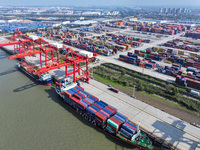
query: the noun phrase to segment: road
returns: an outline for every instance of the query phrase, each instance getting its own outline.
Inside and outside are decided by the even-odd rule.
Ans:
[[[168,143],[172,144],[175,149],[188,150],[198,150],[200,147],[200,145],[198,145],[200,141],[200,129],[193,126],[179,119],[160,110],[140,101],[129,96],[121,92],[117,93],[117,94],[107,89],[110,88],[106,85],[94,80],[90,80],[90,84],[85,83],[81,82],[81,86],[84,87],[85,91],[89,91],[91,93],[95,96],[113,106],[118,109],[119,112],[122,113],[128,117],[131,121],[137,125],[139,121],[141,126],[141,127],[153,135],[162,139],[167,143]]]

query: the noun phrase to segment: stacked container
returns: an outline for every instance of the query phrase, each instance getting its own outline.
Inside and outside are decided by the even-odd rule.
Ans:
[[[93,105],[87,108],[86,109],[86,114],[89,119],[90,120],[94,120],[95,118],[95,113],[99,111],[101,109],[99,108],[94,105]]]
[[[106,129],[109,133],[116,134],[123,123],[124,123],[129,119],[127,117],[119,113],[116,113],[114,116],[107,120],[107,124]]]
[[[123,124],[121,129],[120,130],[120,134],[126,138],[130,140],[131,140],[132,136],[137,132],[137,127],[129,122],[128,121]]]
[[[93,105],[100,109],[100,111],[98,112],[95,113],[95,120],[98,125],[102,127],[104,127],[106,123],[106,121],[108,118],[109,116],[110,118],[109,114],[104,111],[101,111],[101,110],[107,106],[108,104],[102,101],[100,101],[96,103]]]

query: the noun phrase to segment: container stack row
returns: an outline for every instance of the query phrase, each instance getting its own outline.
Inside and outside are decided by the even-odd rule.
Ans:
[[[174,63],[173,63],[171,67],[167,66],[163,67],[165,66],[158,66],[158,67],[157,71],[161,73],[165,73],[167,75],[176,77],[176,75],[180,73],[181,69],[182,66],[180,64]]]
[[[29,23],[0,23],[0,31],[7,32],[14,32],[20,30],[18,31],[30,30],[40,28],[46,27],[48,26],[43,24]]]
[[[199,52],[200,50],[200,43],[195,42],[191,41],[178,39],[175,39],[171,41],[167,41],[167,43],[160,44],[163,46],[175,48],[185,50],[196,52]]]
[[[63,40],[67,38],[68,39],[75,39],[83,37],[86,37],[87,35],[87,33],[79,31],[67,30],[60,30],[50,29],[46,31],[38,30],[38,31],[37,35],[43,37],[53,40],[57,40],[58,41]]]
[[[195,30],[186,32],[185,35],[187,37],[195,38],[196,39],[200,39],[200,28],[199,27],[195,29],[197,30]]]
[[[180,85],[190,87],[195,89],[200,90],[200,81],[198,80],[193,79],[185,77],[183,77],[179,75],[177,75],[176,78],[176,83]]]
[[[121,54],[120,56],[119,54],[119,60],[132,64],[137,65],[135,66],[143,67],[149,69],[153,69],[157,66],[159,65],[154,61],[151,59],[145,59],[143,60],[139,59],[137,54],[134,54],[130,52],[129,53],[128,51],[127,56]]]
[[[149,39],[145,39],[137,37],[130,36],[124,35],[118,35],[110,33],[106,33],[107,36],[111,36],[113,41],[116,41],[118,44],[118,42],[122,42],[130,44],[136,42],[140,42],[137,44],[141,44],[141,42],[145,43],[149,43],[152,41]]]
[[[149,32],[154,33],[164,34],[173,35],[179,33],[183,31],[186,31],[191,29],[191,26],[181,25],[176,25],[164,23],[154,23],[146,22],[142,22],[136,21],[138,22],[130,23],[125,23],[125,25],[130,26],[134,27],[133,28],[133,30],[145,32]]]
[[[166,49],[154,47],[150,48],[145,49],[147,50],[135,50],[135,54],[137,54],[137,55],[145,58],[149,58],[155,60],[160,61],[164,59],[166,63],[177,63],[181,65],[182,66],[187,67],[191,66],[192,67],[197,67],[195,68],[200,69],[200,55],[196,53],[192,52],[189,53],[189,56],[188,54],[186,55],[184,51],[171,49]]]
[[[76,40],[69,40],[67,39],[63,41],[63,43],[71,46],[79,48],[85,50],[95,53],[96,53],[106,56],[110,56],[117,53],[119,51],[126,51],[126,46],[116,45],[115,43],[115,45],[110,43],[106,43],[103,45],[99,45],[97,44],[101,44],[103,43],[95,42],[94,43],[89,40],[85,38],[84,39]]]

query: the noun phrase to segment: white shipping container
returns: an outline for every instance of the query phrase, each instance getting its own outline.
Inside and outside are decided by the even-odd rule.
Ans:
[[[38,38],[39,37],[32,35],[28,37],[32,38],[30,39],[37,40]]]
[[[52,47],[53,46],[59,49],[59,48],[63,48],[63,44],[56,43],[52,43]]]
[[[86,51],[80,51],[79,54],[86,57],[87,55],[89,58],[93,57],[93,53]]]

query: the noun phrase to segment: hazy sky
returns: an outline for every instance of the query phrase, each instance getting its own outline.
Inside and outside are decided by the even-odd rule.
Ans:
[[[163,6],[168,7],[186,6],[190,7],[191,6],[200,7],[200,0],[1,0],[0,3],[1,1],[0,5],[32,5],[36,6],[41,5],[45,6],[46,5],[58,5],[63,6],[61,5],[68,6],[113,6],[111,5],[118,6]]]

